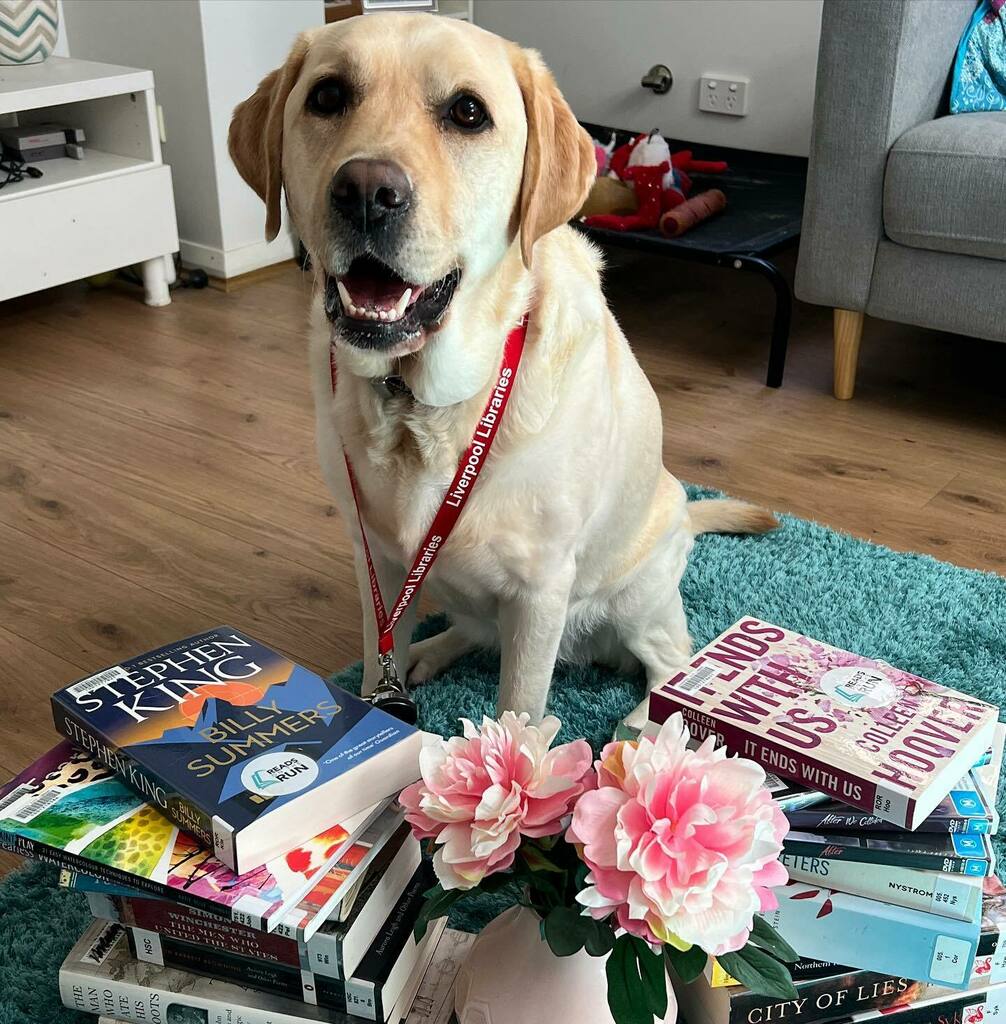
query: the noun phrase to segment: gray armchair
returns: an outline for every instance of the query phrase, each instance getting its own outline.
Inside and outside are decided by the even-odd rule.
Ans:
[[[834,307],[835,396],[852,398],[864,315],[1006,342],[1006,112],[947,115],[948,84],[957,44],[976,6],[976,0],[825,0],[818,70],[814,127],[795,292],[802,300]]]

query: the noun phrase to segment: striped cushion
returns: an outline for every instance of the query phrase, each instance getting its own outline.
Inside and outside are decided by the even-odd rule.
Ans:
[[[0,0],[0,65],[37,63],[43,61],[53,52],[58,36],[58,17],[57,0]]]

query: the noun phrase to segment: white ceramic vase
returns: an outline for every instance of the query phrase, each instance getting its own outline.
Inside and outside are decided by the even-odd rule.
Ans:
[[[578,1024],[614,1024],[608,1007],[604,958],[595,958],[583,951],[569,957],[555,957],[541,936],[539,918],[529,909],[515,905],[494,919],[478,936],[458,974],[455,996],[455,1009],[459,1024],[553,1024],[557,1021],[574,1021]],[[674,1024],[677,1018],[677,1005],[673,991],[668,985],[668,1008],[664,1024]]]

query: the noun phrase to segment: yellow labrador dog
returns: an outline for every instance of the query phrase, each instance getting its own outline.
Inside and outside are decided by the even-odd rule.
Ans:
[[[243,178],[266,203],[266,236],[275,237],[281,224],[281,191],[293,226],[311,255],[317,284],[311,360],[321,466],[347,523],[357,523],[342,449],[351,457],[370,546],[386,603],[393,601],[495,384],[505,337],[522,314],[529,313],[528,341],[494,449],[427,585],[453,622],[443,634],[410,647],[411,615],[397,629],[394,659],[413,684],[429,679],[476,645],[498,645],[502,656],[498,707],[543,716],[556,660],[599,661],[628,671],[642,663],[651,686],[664,680],[689,659],[690,642],[678,587],[695,534],[705,531],[761,532],[776,525],[769,513],[733,500],[692,502],[662,464],[662,424],[658,401],[601,294],[598,252],[565,223],[581,207],[595,174],[594,150],[537,53],[455,20],[426,15],[388,14],[353,18],[300,36],[285,62],[233,113],[229,150]],[[357,571],[363,604],[366,646],[365,693],[380,680],[369,578],[356,534]],[[393,393],[374,384],[391,374],[405,383]],[[337,364],[338,386],[333,397],[329,352]]]

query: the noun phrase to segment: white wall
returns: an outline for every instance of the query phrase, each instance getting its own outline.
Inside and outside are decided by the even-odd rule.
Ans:
[[[227,153],[226,142],[231,113],[238,102],[250,95],[264,76],[282,62],[298,33],[324,23],[324,0],[63,0],[69,52],[76,57],[152,69],[157,100],[163,111],[167,139],[162,148],[165,163],[171,164],[182,258],[217,276],[232,277],[294,255],[290,239],[284,233],[271,245],[264,241],[264,206],[239,177]]]
[[[213,152],[219,196],[220,224],[228,278],[293,254],[293,245],[284,230],[272,244],[264,241],[265,207],[242,180],[227,153],[227,134],[233,107],[253,93],[262,77],[283,63],[295,38],[301,31],[324,24],[323,0],[202,0],[200,6]]]
[[[641,130],[657,127],[666,135],[695,142],[806,156],[809,146],[822,0],[475,0],[475,20],[481,27],[540,50],[577,115],[584,120]],[[751,79],[748,117],[738,118],[698,111],[698,78],[704,73],[737,74]],[[639,86],[640,77],[655,63],[665,63],[673,72],[674,84],[669,94],[657,96]]]
[[[171,0],[167,2],[108,0],[63,0],[70,51],[75,57],[149,69],[154,72],[156,98],[164,113],[166,140],[161,147],[164,161],[171,165],[179,234],[185,244],[221,249],[222,241],[217,184],[212,149],[212,128],[207,103],[207,86],[198,0]]]

